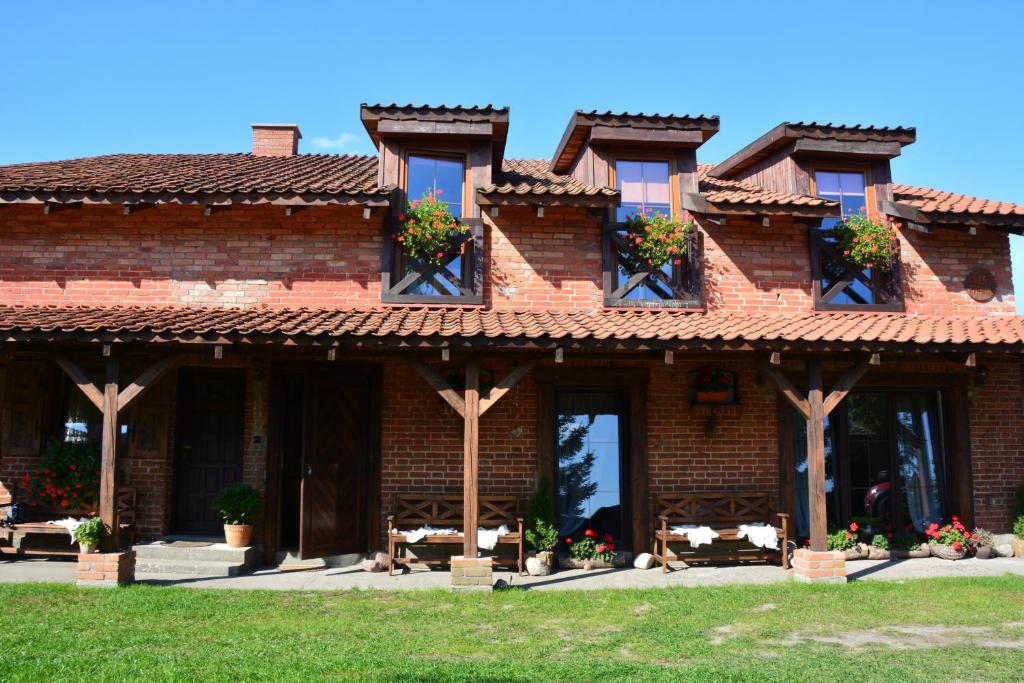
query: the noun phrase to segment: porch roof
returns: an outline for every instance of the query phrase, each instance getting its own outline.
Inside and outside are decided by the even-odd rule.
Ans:
[[[591,310],[587,311],[493,310],[477,308],[260,309],[193,307],[78,307],[0,306],[0,340],[133,341],[171,341],[221,343],[237,342],[329,345],[354,343],[365,346],[436,346],[451,343],[519,347],[588,347],[630,350],[665,348],[685,349],[860,350],[948,351],[952,350],[1024,352],[1024,317],[1013,315],[993,317],[962,317],[876,313],[798,313],[781,315],[689,312],[657,310]]]

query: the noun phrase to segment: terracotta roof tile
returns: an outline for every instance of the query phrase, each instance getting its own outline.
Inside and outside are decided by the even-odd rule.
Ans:
[[[363,310],[198,308],[194,307],[38,307],[0,306],[0,338],[17,332],[45,336],[65,333],[171,335],[280,335],[328,338],[441,337],[591,341],[655,340],[661,342],[744,342],[756,345],[812,343],[963,345],[979,346],[1016,345],[1024,353],[1024,317],[1012,315],[982,318],[863,313],[738,314],[632,310],[560,311],[409,308],[386,308]]]
[[[1011,203],[990,200],[949,192],[900,184],[893,184],[894,199],[898,202],[914,206],[923,213],[940,214],[952,214],[982,216],[1003,216],[1024,217],[1024,206]]]
[[[303,154],[287,157],[265,157],[248,154],[117,154],[58,161],[0,166],[0,192],[78,191],[130,193],[159,192],[187,194],[219,193],[372,194],[384,193],[377,185],[377,160],[376,156]]]
[[[714,165],[701,163],[698,167],[699,189],[706,200],[713,204],[742,205],[796,206],[838,210],[838,203],[833,201],[809,195],[776,192],[745,182],[714,177],[710,175]]]
[[[547,161],[538,159],[507,159],[503,162],[500,175],[496,178],[496,182],[478,189],[481,194],[488,194],[596,196],[614,198],[619,196],[619,191],[613,188],[589,186],[568,175],[559,175],[552,172]]]

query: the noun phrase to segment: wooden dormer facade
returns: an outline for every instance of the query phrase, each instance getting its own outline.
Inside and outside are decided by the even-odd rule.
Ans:
[[[508,109],[490,107],[426,107],[362,104],[360,118],[378,150],[378,184],[391,190],[391,214],[387,223],[382,262],[382,303],[480,304],[483,300],[483,282],[484,234],[477,188],[493,185],[495,170],[501,168],[508,128]],[[469,231],[453,239],[440,265],[414,260],[403,254],[395,240],[398,224],[406,203],[420,199],[420,194],[446,191],[443,198],[459,221],[469,227]]]

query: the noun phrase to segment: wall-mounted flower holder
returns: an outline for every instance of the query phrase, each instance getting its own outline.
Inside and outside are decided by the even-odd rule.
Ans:
[[[738,404],[737,373],[721,369],[713,368],[701,368],[689,372],[689,389],[691,405],[708,405],[713,406]]]

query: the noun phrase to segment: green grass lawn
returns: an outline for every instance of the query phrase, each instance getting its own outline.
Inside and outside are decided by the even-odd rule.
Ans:
[[[961,680],[1018,681],[1024,677],[1024,579],[1007,577],[940,579],[904,582],[862,582],[839,586],[778,585],[636,590],[530,592],[513,590],[485,594],[453,595],[442,591],[298,593],[224,591],[140,586],[118,590],[80,589],[66,585],[0,585],[0,681],[81,680],[221,680],[225,681],[346,679],[543,681],[550,680],[889,680],[910,681]]]

